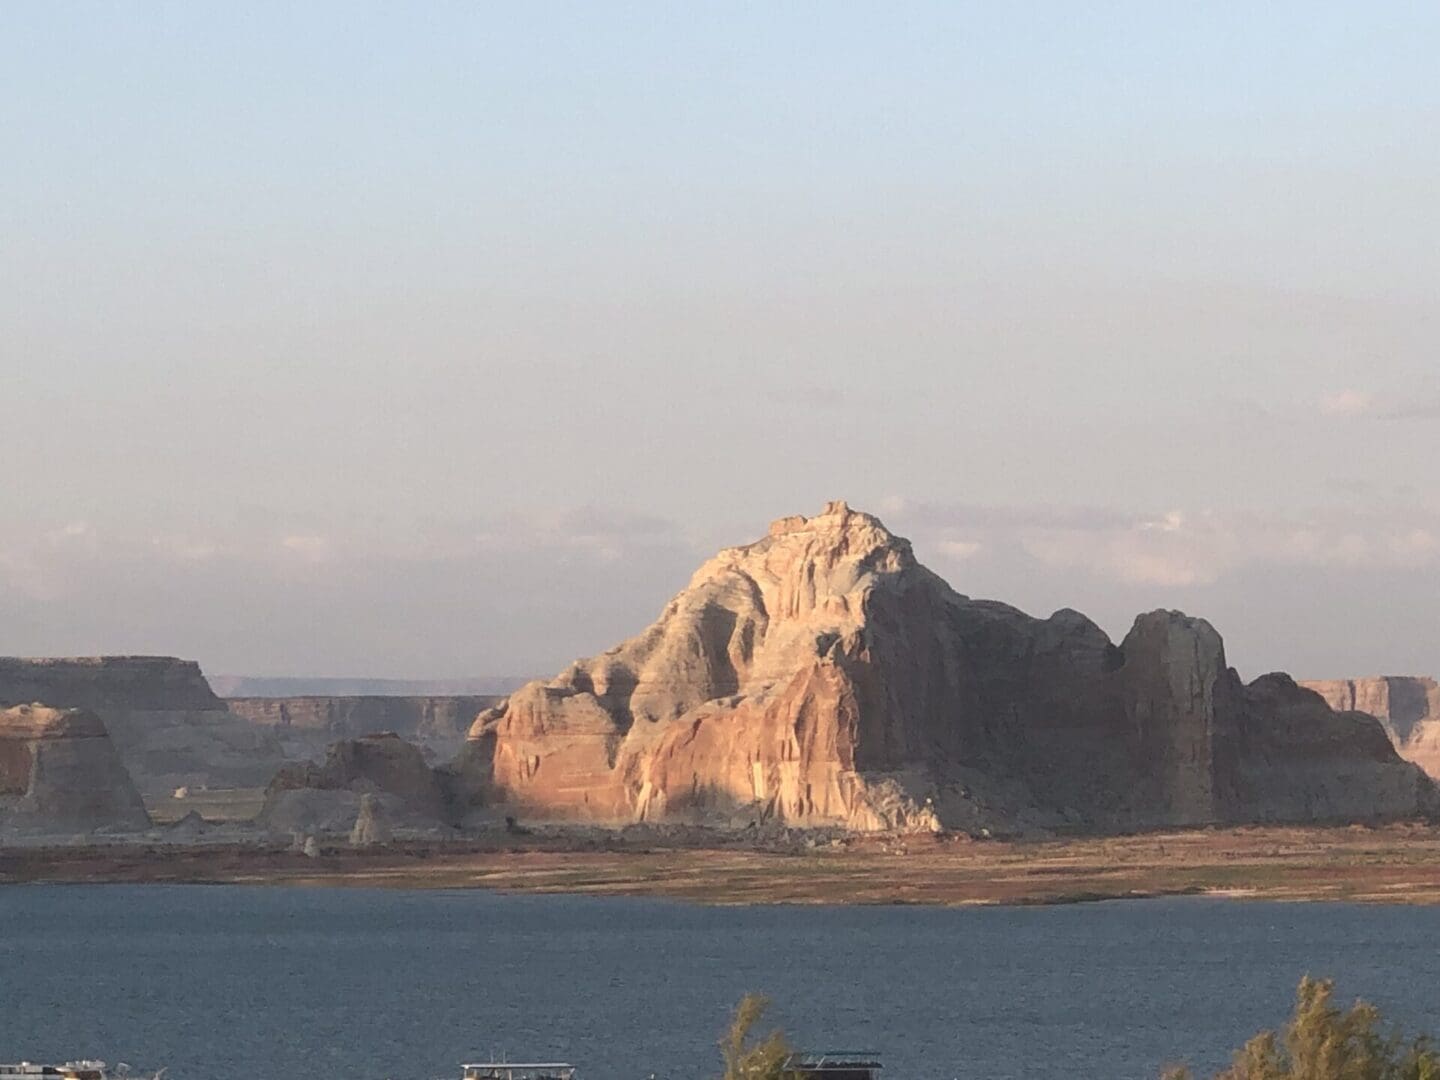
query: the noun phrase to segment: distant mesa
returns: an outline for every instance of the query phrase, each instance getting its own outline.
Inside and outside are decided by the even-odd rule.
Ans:
[[[1358,711],[1377,717],[1401,757],[1420,766],[1433,778],[1440,778],[1440,686],[1434,678],[1414,676],[1377,676],[1363,678],[1311,681],[1300,684],[1319,693],[1333,709]]]
[[[863,830],[1109,831],[1216,823],[1383,820],[1434,812],[1437,792],[1421,770],[1399,758],[1378,722],[1358,712],[1339,712],[1283,674],[1244,684],[1227,664],[1220,635],[1205,621],[1165,610],[1142,615],[1118,646],[1084,615],[1066,609],[1040,620],[999,602],[968,599],[916,561],[909,542],[890,533],[877,518],[835,501],[814,518],[783,517],[759,541],[719,552],[640,635],[546,680],[529,683],[477,719],[449,781],[463,811],[503,808],[524,820],[741,824],[757,821]]]
[[[325,696],[228,698],[224,703],[230,712],[278,738],[291,758],[319,758],[332,741],[391,731],[421,746],[434,761],[450,759],[463,747],[468,729],[477,714],[501,700],[504,695],[461,695],[405,696],[376,695],[350,696]]]
[[[409,680],[395,679],[219,675],[210,677],[209,684],[222,698],[248,698],[467,697],[504,696],[529,680],[518,677],[481,677],[450,679]]]
[[[197,663],[170,657],[148,656],[105,656],[97,657],[40,658],[0,657],[0,700],[43,702],[57,707],[92,709],[123,709],[131,711],[193,711],[224,710],[224,706],[205,679]]]

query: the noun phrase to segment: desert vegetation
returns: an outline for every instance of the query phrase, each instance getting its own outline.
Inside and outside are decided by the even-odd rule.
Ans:
[[[1282,1029],[1263,1031],[1251,1038],[1235,1054],[1230,1066],[1215,1076],[1213,1080],[1440,1080],[1440,1051],[1428,1036],[1407,1036],[1388,1028],[1376,1006],[1359,1000],[1346,1009],[1334,1004],[1334,982],[1305,976],[1298,986],[1294,1011]],[[793,1050],[783,1032],[776,1030],[758,1038],[753,1034],[770,1004],[767,997],[752,993],[742,997],[719,1044],[724,1067],[721,1080],[786,1080]],[[1196,1080],[1190,1068],[1179,1066],[1166,1070],[1160,1080]]]
[[[1387,1030],[1377,1007],[1359,1000],[1345,1010],[1334,1003],[1334,982],[1304,977],[1299,984],[1294,1012],[1282,1029],[1259,1032],[1237,1052],[1231,1065],[1216,1076],[1215,1080],[1440,1080],[1440,1053],[1426,1036],[1406,1038],[1399,1033]],[[1184,1067],[1168,1070],[1163,1080],[1192,1080],[1193,1074]]]
[[[793,1052],[784,1034],[777,1029],[757,1038],[754,1032],[769,1006],[769,999],[763,995],[748,992],[738,1003],[729,1025],[719,1043],[724,1068],[721,1080],[780,1080],[785,1076],[787,1064]]]

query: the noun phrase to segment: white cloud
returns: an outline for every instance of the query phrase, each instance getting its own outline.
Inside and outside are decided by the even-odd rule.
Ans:
[[[640,629],[718,543],[699,550],[682,529],[663,519],[588,510],[558,510],[535,514],[499,514],[488,520],[418,522],[398,519],[252,520],[227,526],[186,523],[133,536],[99,524],[66,529],[51,523],[0,535],[0,652],[153,651],[190,653],[236,670],[281,668],[369,671],[489,670],[545,673],[575,655],[588,655]],[[1228,625],[1244,630],[1258,581],[1303,582],[1316,598],[1367,587],[1374,578],[1407,583],[1386,602],[1403,605],[1440,576],[1440,511],[1399,498],[1337,504],[1304,512],[1219,512],[1181,505],[1143,511],[1099,507],[905,505],[885,522],[915,540],[917,555],[966,591],[1046,610],[1068,605],[1119,624],[1139,602],[1230,614]],[[1291,606],[1303,591],[1291,590],[1282,601]]]
[[[316,534],[292,534],[281,538],[280,545],[283,550],[307,561],[316,563],[325,561],[331,557],[331,544],[326,537]]]
[[[949,558],[960,561],[968,559],[976,555],[983,549],[983,545],[977,541],[953,539],[951,540],[942,540],[938,546],[939,550]]]
[[[1374,396],[1367,392],[1351,388],[1346,388],[1322,397],[1318,404],[1319,410],[1323,415],[1335,417],[1350,417],[1368,415],[1375,409]]]
[[[208,539],[199,539],[186,534],[167,535],[163,534],[151,537],[151,545],[158,552],[182,562],[198,562],[215,558],[222,550],[221,545],[216,541]]]
[[[1408,387],[1403,390],[1397,389],[1378,395],[1352,388],[1346,388],[1324,396],[1316,404],[1321,415],[1337,418],[1366,417],[1387,421],[1434,420],[1440,417],[1440,394],[1425,387]]]
[[[475,546],[494,553],[548,551],[555,558],[579,557],[601,564],[612,564],[647,551],[691,546],[675,523],[667,519],[591,505],[536,514],[511,514],[485,523],[469,536]]]
[[[1184,527],[1186,518],[1184,512],[1177,510],[1171,510],[1159,518],[1154,520],[1142,522],[1140,527],[1144,530],[1166,532],[1178,532]]]
[[[1301,514],[1198,511],[1174,508],[1158,514],[1128,513],[1101,508],[1011,508],[999,513],[992,508],[928,507],[914,518],[921,555],[928,549],[948,558],[972,559],[1015,548],[1046,567],[1089,574],[1124,584],[1187,588],[1207,585],[1254,566],[1361,569],[1365,570],[1410,569],[1440,565],[1440,514],[1422,509],[1403,508],[1377,509],[1368,504],[1364,510],[1338,506]],[[894,523],[904,531],[910,530],[912,518],[902,514]]]

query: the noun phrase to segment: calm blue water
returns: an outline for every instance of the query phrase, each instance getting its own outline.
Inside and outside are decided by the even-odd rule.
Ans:
[[[0,1060],[88,1055],[170,1067],[173,1080],[328,1078],[375,1080],[458,1076],[457,1062],[495,1054],[574,1060],[587,1080],[712,1077],[717,1069],[714,1042],[734,1001],[747,989],[765,990],[776,1000],[775,1017],[803,1047],[874,1050],[884,1056],[888,1078],[1153,1078],[1163,1063],[1183,1059],[1213,1069],[1253,1030],[1281,1021],[1302,972],[1334,975],[1344,996],[1368,996],[1409,1028],[1440,1031],[1440,909],[1170,900],[1017,909],[835,908],[705,908],[644,900],[501,896],[487,893],[181,886],[28,886],[0,888]]]

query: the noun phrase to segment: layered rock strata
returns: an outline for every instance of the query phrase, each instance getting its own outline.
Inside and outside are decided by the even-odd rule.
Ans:
[[[1308,681],[1301,684],[1318,693],[1335,709],[1360,711],[1377,717],[1400,756],[1419,765],[1433,778],[1440,777],[1440,684],[1433,678],[1409,676],[1380,676],[1355,679]]]
[[[1319,696],[1278,675],[1245,685],[1226,663],[1221,637],[1206,622],[1169,611],[1141,616],[1119,646],[1078,612],[1063,610],[1042,621],[1001,603],[964,597],[916,561],[909,542],[893,535],[874,517],[833,502],[819,516],[781,518],[754,544],[728,549],[705,564],[644,633],[545,682],[532,682],[477,718],[455,770],[457,799],[469,806],[506,807],[531,819],[737,824],[759,820],[860,830],[1069,828],[1100,831],[1219,822],[1384,819],[1427,812],[1436,795],[1422,772],[1397,758],[1375,721],[1356,712],[1334,713]]]
[[[77,709],[59,710],[37,705],[26,705],[0,710],[0,825],[19,829],[84,834],[98,829],[130,831],[147,829],[151,823],[140,796],[109,739],[104,723],[92,712]]]

